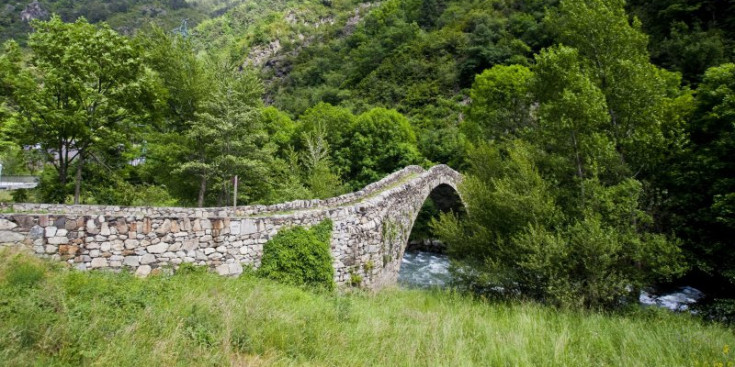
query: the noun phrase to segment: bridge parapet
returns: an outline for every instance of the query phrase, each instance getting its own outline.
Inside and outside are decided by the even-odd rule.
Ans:
[[[130,207],[110,205],[81,205],[22,203],[3,205],[2,210],[20,213],[39,213],[81,215],[127,216],[146,217],[184,217],[207,218],[237,217],[260,216],[278,213],[340,206],[359,201],[391,186],[405,178],[425,172],[423,168],[416,166],[408,166],[376,182],[370,184],[361,190],[326,199],[298,200],[270,205],[253,205],[233,207],[214,207],[200,208],[178,207]]]
[[[303,200],[267,206],[258,205],[233,208],[172,208],[31,204],[15,204],[4,209],[13,213],[0,214],[0,245],[21,246],[40,256],[64,261],[80,269],[98,269],[131,270],[142,276],[186,263],[212,267],[221,275],[236,275],[242,272],[243,266],[259,267],[264,244],[283,227],[300,225],[308,227],[328,218],[332,220],[334,225],[331,241],[335,280],[340,285],[359,282],[362,287],[377,288],[395,282],[405,246],[416,216],[427,196],[437,185],[446,184],[456,188],[462,176],[447,166],[439,165],[427,170],[417,166],[409,166],[359,191],[323,200]]]

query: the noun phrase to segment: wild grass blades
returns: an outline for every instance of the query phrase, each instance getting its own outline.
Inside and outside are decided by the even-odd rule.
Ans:
[[[246,275],[236,279],[195,271],[140,280],[128,274],[74,271],[30,257],[6,251],[0,255],[0,365],[91,365],[116,366],[164,365],[315,366],[470,366],[474,365],[565,366],[613,365],[624,366],[678,366],[726,364],[733,359],[723,347],[735,345],[733,331],[717,325],[705,325],[689,316],[650,309],[626,315],[563,311],[530,303],[492,303],[450,291],[388,290],[376,294],[358,293],[345,294],[315,293]]]

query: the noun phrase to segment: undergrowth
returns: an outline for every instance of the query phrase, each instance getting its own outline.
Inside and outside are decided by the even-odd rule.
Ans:
[[[602,366],[606,365],[629,366],[726,366],[734,360],[729,348],[735,344],[733,331],[717,325],[706,325],[689,316],[649,309],[626,315],[563,311],[530,303],[494,303],[452,292],[390,289],[376,293],[316,293],[248,275],[231,279],[192,269],[172,275],[138,279],[128,273],[80,272],[24,255],[7,252],[0,252],[0,366],[42,365],[47,366],[86,365],[111,366],[191,366],[232,365],[245,366]]]

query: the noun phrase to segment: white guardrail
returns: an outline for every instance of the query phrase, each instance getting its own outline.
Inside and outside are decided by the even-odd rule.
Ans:
[[[36,176],[2,176],[0,179],[0,190],[4,190],[25,189],[35,188],[38,184],[39,178]]]

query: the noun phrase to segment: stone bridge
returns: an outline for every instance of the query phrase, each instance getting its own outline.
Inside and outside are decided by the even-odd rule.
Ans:
[[[417,166],[409,166],[359,191],[323,200],[303,200],[267,206],[259,205],[234,207],[198,208],[133,207],[39,204],[13,204],[4,207],[0,219],[0,246],[22,246],[40,256],[67,262],[79,269],[128,269],[140,276],[175,269],[181,262],[213,267],[220,275],[239,275],[245,266],[259,267],[264,244],[283,227],[299,225],[308,227],[328,218],[333,221],[331,244],[336,283],[341,286],[352,284],[374,289],[395,283],[409,235],[420,209],[432,190],[446,185],[456,190],[462,175],[445,165],[438,165],[426,170]]]

